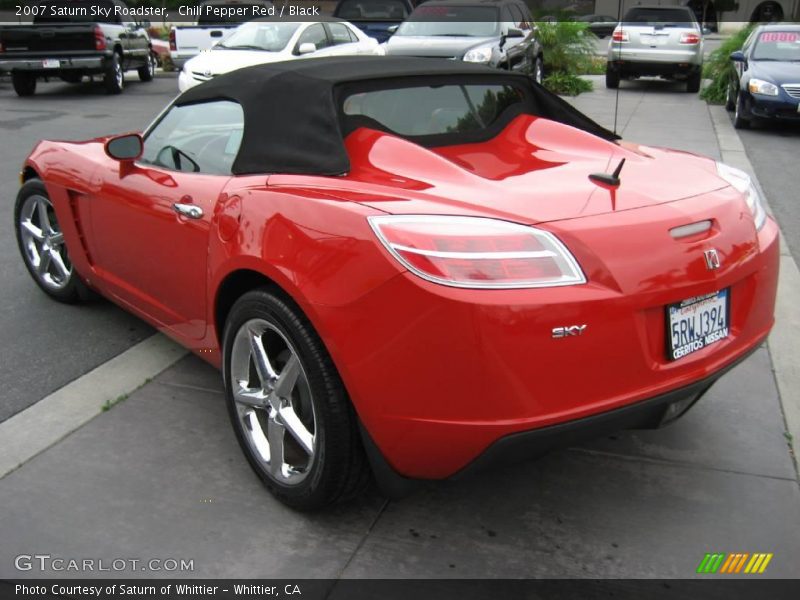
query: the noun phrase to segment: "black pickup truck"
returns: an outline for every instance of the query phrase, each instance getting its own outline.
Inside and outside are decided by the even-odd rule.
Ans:
[[[0,71],[10,72],[14,89],[19,96],[34,95],[38,78],[59,78],[70,83],[79,83],[84,76],[101,75],[106,91],[111,94],[122,93],[126,71],[136,69],[141,81],[151,81],[155,73],[156,62],[146,28],[150,24],[145,21],[134,21],[127,6],[117,0],[94,0],[90,3],[73,0],[46,0],[39,4],[32,5],[32,24],[14,25],[0,28]]]

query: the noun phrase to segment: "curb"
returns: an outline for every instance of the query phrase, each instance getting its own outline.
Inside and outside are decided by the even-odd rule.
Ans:
[[[797,470],[800,454],[800,359],[800,308],[795,299],[800,298],[800,269],[791,254],[781,231],[780,238],[780,273],[775,311],[776,323],[766,343],[772,362],[774,375],[788,435],[788,441]],[[743,144],[732,124],[728,113],[723,106],[708,105],[709,111],[720,149],[722,161],[747,172],[752,178],[764,199],[768,213],[772,216],[772,210],[748,158]]]
[[[186,355],[188,351],[162,334],[155,334],[56,391],[0,424],[0,479],[73,432],[106,410]]]

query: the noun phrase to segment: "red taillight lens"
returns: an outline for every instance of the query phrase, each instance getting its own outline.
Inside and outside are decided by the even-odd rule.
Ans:
[[[433,282],[457,287],[480,288],[514,288],[558,286],[585,283],[585,278],[574,258],[559,240],[549,232],[509,222],[485,218],[433,216],[392,216],[370,217],[369,222],[379,239],[393,256],[406,268],[417,275]]]
[[[176,40],[176,32],[174,28],[171,28],[169,34],[169,47],[170,51],[177,51]]]
[[[700,41],[700,36],[695,33],[684,33],[681,35],[680,44],[698,44]]]
[[[106,50],[107,47],[105,35],[103,31],[97,24],[94,28],[95,48],[96,50],[101,51]]]
[[[612,37],[613,42],[628,42],[629,38],[628,33],[622,30],[618,30],[613,32]]]

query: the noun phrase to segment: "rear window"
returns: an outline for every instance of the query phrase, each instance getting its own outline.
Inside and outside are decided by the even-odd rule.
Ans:
[[[495,35],[499,30],[499,10],[495,7],[467,5],[438,5],[430,6],[423,4],[415,9],[406,21],[401,24],[395,35],[400,36],[437,36],[460,37],[486,37]]]
[[[753,52],[753,59],[758,60],[800,61],[800,32],[790,31],[767,31],[760,34]]]
[[[667,27],[692,27],[696,22],[694,14],[689,9],[675,8],[658,8],[636,7],[631,9],[627,12],[623,21],[623,25],[649,25]]]
[[[350,21],[377,20],[385,20],[400,21],[406,18],[408,14],[405,2],[401,0],[344,0],[337,6],[334,16]]]
[[[404,137],[415,137],[474,134],[490,131],[505,115],[522,113],[527,102],[525,92],[512,84],[451,84],[372,90],[345,94],[341,108],[345,121],[345,130],[350,131],[359,126],[377,125],[381,128]],[[456,139],[448,143],[459,143]]]

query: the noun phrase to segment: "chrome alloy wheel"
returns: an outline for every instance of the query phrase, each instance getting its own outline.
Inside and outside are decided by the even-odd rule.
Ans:
[[[114,64],[114,77],[116,81],[118,88],[122,89],[124,85],[124,75],[121,63],[119,60]]]
[[[236,333],[231,349],[230,376],[231,391],[244,437],[259,465],[270,478],[283,485],[295,485],[301,483],[310,472],[317,454],[317,422],[309,382],[297,353],[284,335],[273,325],[262,319],[251,319],[243,324]]]
[[[42,285],[53,290],[62,290],[69,284],[73,272],[72,265],[68,257],[63,236],[59,228],[51,202],[46,197],[33,193],[25,199],[19,215],[19,228],[25,258],[31,267],[32,272]]]

